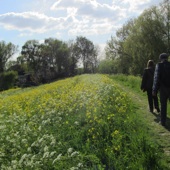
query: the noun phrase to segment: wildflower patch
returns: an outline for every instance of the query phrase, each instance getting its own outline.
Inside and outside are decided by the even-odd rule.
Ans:
[[[53,83],[32,88],[22,89],[14,89],[0,93],[0,128],[1,132],[0,145],[0,169],[23,169],[27,170],[34,169],[54,169],[58,170],[65,169],[79,169],[83,170],[92,169],[97,169],[104,170],[105,168],[110,169],[132,169],[138,166],[145,169],[146,166],[154,160],[154,166],[157,167],[161,166],[158,148],[147,142],[146,138],[134,116],[131,102],[127,93],[122,91],[105,75],[94,74],[96,75],[83,75],[58,81]],[[143,143],[149,150],[149,154],[143,152]]]

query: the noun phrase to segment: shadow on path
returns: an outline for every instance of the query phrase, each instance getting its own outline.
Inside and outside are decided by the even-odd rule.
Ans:
[[[153,120],[158,123],[160,122],[160,114],[158,114],[154,112],[152,113],[156,118]],[[165,129],[168,129],[166,130],[170,131],[170,118],[167,117]],[[161,126],[161,125],[160,124],[160,126]]]

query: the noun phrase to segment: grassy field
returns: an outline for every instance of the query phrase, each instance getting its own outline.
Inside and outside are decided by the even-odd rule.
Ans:
[[[152,136],[152,140],[154,140],[157,144],[158,142],[159,147],[162,148],[163,152],[166,157],[165,159],[166,161],[167,166],[170,167],[170,142],[169,144],[170,138],[170,103],[168,100],[167,118],[167,122],[166,127],[162,127],[159,123],[160,119],[160,115],[155,111],[155,112],[151,114],[149,111],[147,96],[146,92],[144,93],[140,90],[141,78],[141,77],[128,76],[122,75],[111,75],[110,77],[114,82],[118,84],[121,89],[128,92],[129,96],[131,99],[135,108],[135,111],[141,121],[143,121],[148,130],[147,131],[148,135]],[[159,92],[158,94],[158,99],[159,97]]]
[[[0,128],[1,132],[0,136],[0,170],[12,169],[23,170],[104,170],[122,170],[126,169],[133,170],[163,170],[168,169],[162,150],[147,132],[147,127],[135,112],[135,108],[127,92],[122,90],[113,82],[113,78],[106,75],[94,74],[96,75],[83,75],[58,81],[53,83],[32,88],[20,89],[13,89],[6,91],[0,93]]]

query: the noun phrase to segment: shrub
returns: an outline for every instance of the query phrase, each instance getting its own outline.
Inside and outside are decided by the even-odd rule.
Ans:
[[[9,72],[5,72],[0,75],[0,91],[6,90],[11,88],[14,87],[16,78],[17,76],[17,72],[13,71],[7,71]]]

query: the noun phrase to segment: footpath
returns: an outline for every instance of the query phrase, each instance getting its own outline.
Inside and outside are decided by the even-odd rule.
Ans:
[[[126,86],[121,85],[121,83],[116,81],[115,82],[123,91],[127,92],[131,99],[133,103],[136,110],[136,114],[138,114],[146,123],[148,127],[148,133],[150,133],[155,141],[158,143],[163,150],[165,154],[168,158],[167,162],[169,165],[170,168],[170,116],[167,120],[167,126],[165,127],[161,126],[158,122],[160,121],[160,116],[155,110],[154,113],[149,112],[148,104],[146,95],[141,95],[141,94]],[[170,105],[170,102],[167,104]]]

